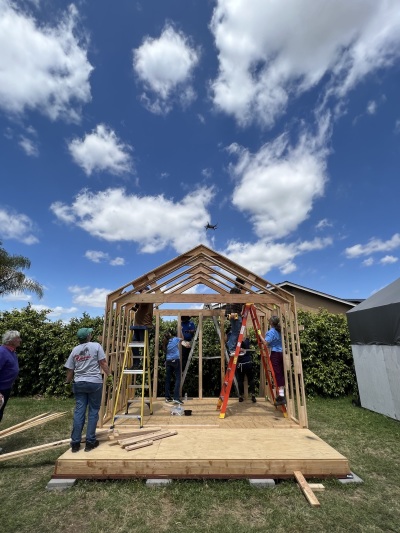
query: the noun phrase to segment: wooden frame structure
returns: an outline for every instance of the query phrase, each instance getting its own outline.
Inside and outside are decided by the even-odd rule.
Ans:
[[[154,303],[156,323],[153,384],[153,396],[157,398],[157,390],[160,316],[178,316],[178,324],[182,315],[198,316],[200,329],[199,342],[199,398],[202,399],[202,376],[201,372],[203,352],[202,343],[202,322],[204,318],[216,316],[223,325],[225,304],[233,302],[252,303],[256,306],[261,325],[265,328],[266,318],[272,315],[277,315],[281,318],[284,353],[287,404],[288,416],[302,428],[307,428],[308,424],[301,359],[295,300],[294,296],[204,245],[200,245],[126,284],[108,295],[106,303],[103,342],[109,366],[116,380],[120,379],[125,348],[130,327],[134,321],[133,306],[138,303]],[[102,406],[100,413],[100,426],[106,424],[111,418],[114,411],[114,399],[113,392],[104,386]],[[179,309],[162,309],[164,304],[203,304],[204,309]],[[230,294],[230,290],[234,285],[237,277],[244,281],[242,294]],[[224,341],[221,337],[221,379],[223,379],[225,368]],[[121,408],[127,398],[120,396]]]

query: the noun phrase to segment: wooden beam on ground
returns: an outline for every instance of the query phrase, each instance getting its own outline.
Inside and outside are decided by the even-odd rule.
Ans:
[[[294,471],[294,475],[298,483],[300,488],[308,501],[313,507],[320,506],[320,504],[318,500],[307,482],[303,475],[300,471]]]
[[[42,414],[15,425],[0,431],[0,438],[7,436],[7,434],[11,432],[20,427],[24,426],[29,423],[46,416],[50,414],[50,412],[47,412]]]
[[[33,447],[15,451],[0,455],[0,462],[2,462],[10,459],[17,458],[27,455],[47,450],[53,448],[63,446],[70,443],[71,439],[69,438],[53,442],[40,445]],[[96,432],[96,436],[99,440],[103,440],[106,435],[106,433],[110,431],[109,429],[98,429]],[[86,440],[84,436],[82,439],[82,444]]]
[[[321,492],[325,490],[325,486],[323,484],[319,483],[309,483],[309,487],[311,488],[313,492]]]
[[[7,433],[5,437],[27,430],[45,423],[49,421],[54,420],[63,416],[67,413],[65,412],[63,413],[54,413],[38,419],[32,422],[27,421],[27,422],[22,425],[21,427],[15,428]]]
[[[4,454],[0,455],[0,463],[7,460],[17,458],[31,454],[62,446],[69,445],[70,441],[70,438],[61,440],[33,447]]]

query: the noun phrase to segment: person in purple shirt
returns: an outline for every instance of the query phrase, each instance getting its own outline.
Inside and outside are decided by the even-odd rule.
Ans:
[[[16,350],[21,344],[20,332],[13,330],[9,330],[4,333],[2,337],[2,344],[0,347],[0,421],[2,420],[4,411],[5,408],[11,393],[12,387],[19,373],[19,365]]]

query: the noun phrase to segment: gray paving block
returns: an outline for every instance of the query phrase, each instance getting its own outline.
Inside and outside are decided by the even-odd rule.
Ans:
[[[363,480],[355,474],[352,471],[349,476],[345,479],[338,479],[339,482],[343,484],[356,483],[363,483]]]
[[[153,487],[165,486],[166,485],[172,482],[172,479],[147,479],[146,482],[146,486]]]
[[[249,479],[249,482],[251,486],[258,488],[273,488],[275,487],[275,483],[274,479],[270,479],[266,478],[267,479]]]
[[[65,490],[70,488],[75,484],[76,480],[77,479],[71,479],[67,478],[69,479],[51,479],[48,483],[46,487],[46,490]]]

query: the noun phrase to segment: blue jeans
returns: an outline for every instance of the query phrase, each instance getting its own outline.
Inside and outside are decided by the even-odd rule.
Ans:
[[[96,439],[96,428],[99,416],[98,415],[101,403],[103,383],[96,383],[80,381],[73,384],[73,391],[76,402],[73,419],[73,427],[71,435],[71,444],[80,444],[82,432],[85,423],[86,411],[88,406],[88,417],[86,433],[86,441],[93,444]]]
[[[175,375],[174,400],[180,400],[180,390],[181,374],[181,370],[180,359],[176,359],[172,361],[166,361],[166,372],[165,393],[165,397],[168,398],[170,397],[170,388],[172,373],[176,374]]]
[[[229,352],[235,351],[238,339],[240,332],[242,321],[242,317],[239,316],[238,319],[230,319],[231,332],[227,343]]]
[[[4,389],[0,390],[0,392],[3,396],[4,397],[4,401],[3,405],[0,409],[0,421],[2,420],[4,411],[5,408],[11,393],[11,388],[7,389]]]

